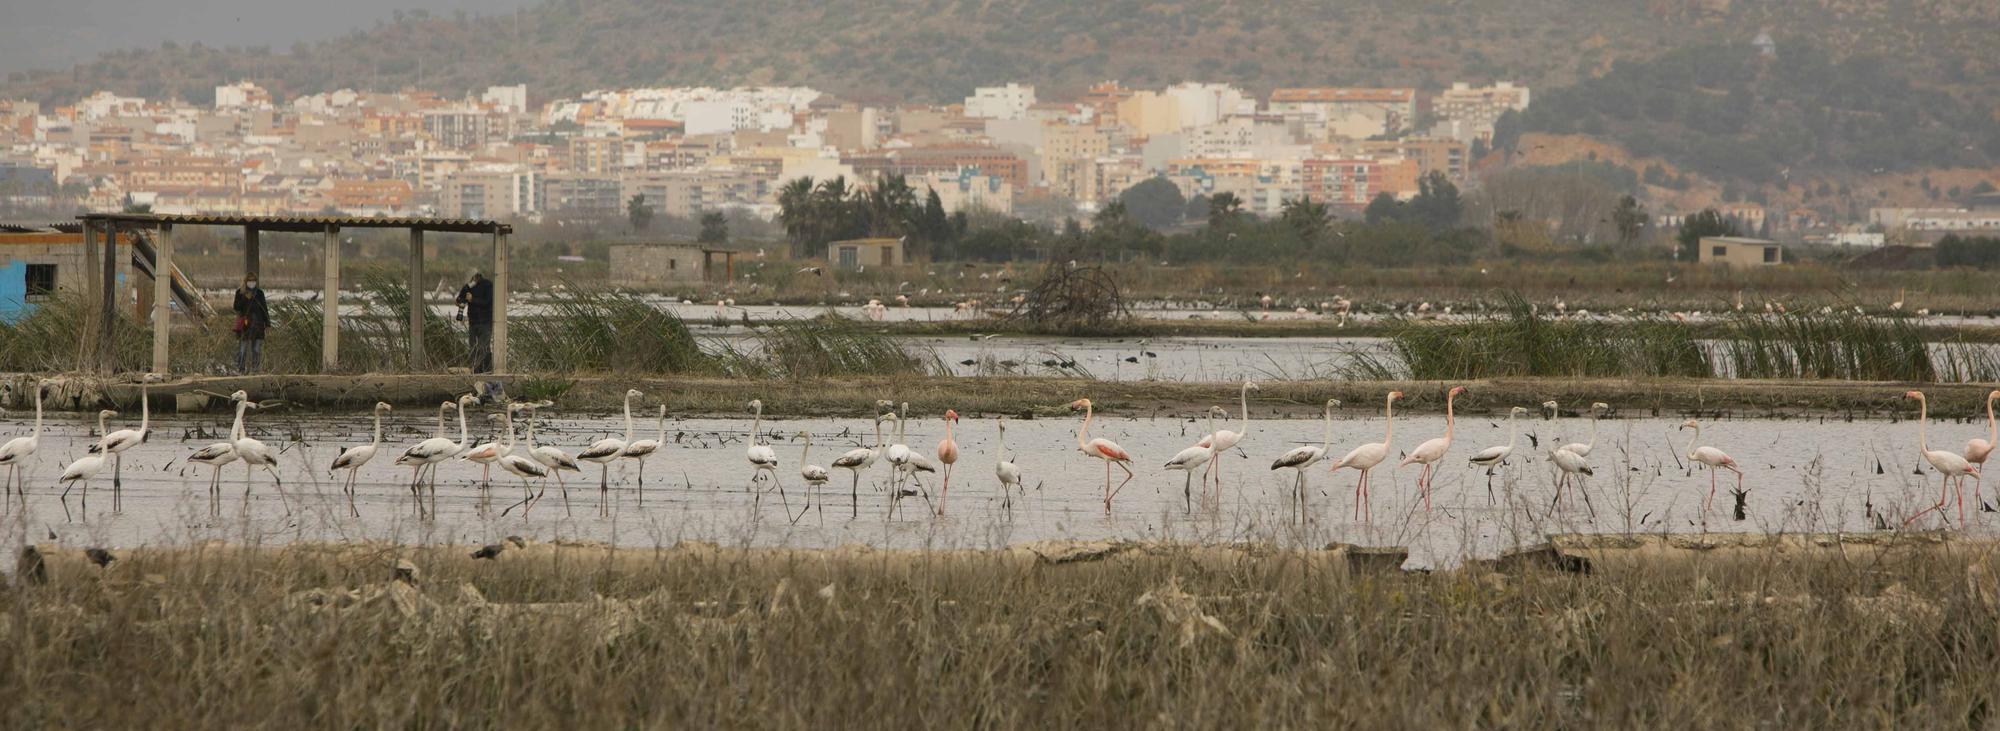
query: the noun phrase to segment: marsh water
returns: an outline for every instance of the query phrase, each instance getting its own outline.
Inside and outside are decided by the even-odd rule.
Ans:
[[[867,419],[766,420],[761,434],[778,450],[782,491],[752,485],[744,454],[749,419],[669,418],[663,449],[646,463],[643,490],[630,461],[610,468],[607,514],[600,518],[597,467],[566,475],[569,507],[554,482],[530,511],[501,512],[523,495],[520,480],[495,469],[490,492],[479,489],[480,466],[453,460],[439,469],[435,513],[420,519],[408,489],[411,471],[392,465],[402,447],[432,435],[436,415],[396,412],[389,421],[383,452],[361,471],[352,505],[326,467],[341,448],[369,440],[366,416],[254,414],[250,433],[280,451],[283,498],[261,470],[245,492],[243,464],[225,467],[217,515],[209,514],[209,467],[185,463],[185,456],[228,432],[227,416],[156,418],[150,441],[124,454],[122,511],[113,512],[111,466],[90,484],[87,508],[80,489],[62,502],[55,477],[94,440],[95,424],[72,416],[51,419],[39,451],[26,467],[27,497],[9,500],[0,535],[11,541],[55,541],[78,546],[164,544],[213,538],[261,542],[367,539],[483,543],[509,536],[588,539],[648,547],[694,538],[730,545],[822,547],[853,543],[900,547],[988,548],[1049,538],[1272,542],[1291,545],[1352,544],[1409,547],[1412,567],[1444,567],[1562,532],[1863,531],[1894,525],[1938,501],[1938,478],[1918,472],[1917,423],[1810,419],[1717,421],[1705,425],[1701,442],[1727,450],[1744,469],[1744,518],[1733,519],[1735,475],[1723,472],[1712,511],[1702,512],[1711,476],[1682,457],[1692,432],[1675,430],[1679,419],[1605,418],[1582,494],[1554,501],[1555,470],[1545,455],[1555,444],[1588,440],[1588,421],[1523,419],[1514,458],[1492,477],[1464,461],[1473,451],[1508,442],[1506,421],[1483,415],[1458,418],[1452,453],[1440,464],[1428,511],[1414,483],[1419,467],[1395,468],[1393,459],[1372,472],[1370,516],[1355,518],[1355,471],[1327,474],[1325,462],[1309,471],[1305,510],[1294,507],[1293,471],[1268,468],[1277,454],[1322,436],[1320,420],[1252,420],[1243,444],[1222,456],[1220,499],[1184,498],[1182,473],[1160,469],[1166,459],[1204,434],[1207,425],[1179,415],[1100,416],[1089,433],[1116,441],[1133,454],[1136,477],[1118,493],[1109,516],[1102,505],[1105,465],[1077,452],[1075,419],[1008,420],[1007,451],[1024,473],[1024,491],[1004,501],[994,476],[996,430],[991,419],[966,419],[955,430],[962,453],[947,497],[934,474],[891,515],[885,462],[862,474],[855,503],[846,470],[812,496],[798,474],[802,430],[814,435],[813,464],[826,465],[845,450],[873,441]],[[624,428],[611,416],[549,415],[537,438],[572,451]],[[1381,414],[1356,410],[1336,415],[1333,454],[1383,437]],[[1398,417],[1394,442],[1398,453],[1445,431],[1442,417]],[[1953,449],[1984,430],[1970,424],[1933,421],[1931,445]],[[941,419],[913,419],[905,441],[927,454],[943,434]],[[2000,517],[1983,511],[1966,485],[1967,529],[1990,532]],[[1959,527],[1955,502],[1944,515],[1926,514],[1912,525]],[[498,437],[498,425],[473,412],[473,442]],[[26,434],[30,425],[15,413],[0,422],[0,438]],[[639,436],[653,436],[654,424],[641,422]]]

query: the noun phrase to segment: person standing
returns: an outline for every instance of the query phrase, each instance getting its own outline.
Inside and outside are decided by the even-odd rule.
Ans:
[[[492,332],[493,286],[480,272],[474,270],[470,279],[457,294],[456,302],[462,309],[461,316],[467,323],[473,373],[487,373],[492,371]]]
[[[243,283],[235,293],[233,309],[237,316],[234,328],[239,340],[237,352],[236,370],[240,374],[246,374],[261,368],[261,345],[269,325],[269,313],[266,294],[258,285],[257,275],[253,273],[246,276]]]

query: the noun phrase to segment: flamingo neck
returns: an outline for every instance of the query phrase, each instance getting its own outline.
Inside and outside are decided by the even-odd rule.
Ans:
[[[809,433],[804,436],[804,445],[800,460],[802,465],[809,464],[809,457],[811,446],[811,438]]]
[[[1239,404],[1241,421],[1241,425],[1238,431],[1240,435],[1247,435],[1250,421],[1250,415],[1247,406],[1247,393],[1250,385],[1246,382],[1239,392]]]
[[[1215,412],[1212,408],[1208,413],[1207,418],[1210,436],[1209,439],[1210,444],[1209,450],[1212,454],[1216,451],[1217,445],[1213,435],[1216,433],[1214,416]]]
[[[35,404],[36,410],[36,419],[32,437],[38,439],[43,429],[43,406],[42,385],[38,383],[37,388]],[[1990,400],[1989,402],[1989,412],[1990,410]]]
[[[1006,439],[1004,426],[1000,426],[999,431],[996,449],[996,461],[1006,462],[1006,456],[1005,449]]]
[[[1590,437],[1587,446],[1593,449],[1598,436],[1598,425],[1599,417],[1598,410],[1594,408],[1591,410],[1590,429]]]
[[[948,419],[945,422],[945,441],[953,441],[953,424],[952,420]]]
[[[761,427],[761,406],[755,412],[753,420],[753,425],[750,436],[753,446],[759,444]],[[662,442],[664,431],[663,427],[664,421],[663,414],[661,418],[662,430]]]
[[[1700,437],[1701,427],[1698,422],[1694,428],[1694,432],[1689,441],[1686,450],[1686,457],[1691,460],[1694,458],[1696,447]]]
[[[382,437],[382,415],[379,410],[374,413],[374,432],[372,445],[377,446],[381,443]]]
[[[624,401],[624,408],[625,428],[624,441],[629,444],[632,440],[634,435],[634,426],[631,411],[631,396],[627,395]]]
[[[513,421],[513,410],[509,409],[505,412],[504,419],[504,424],[507,434],[501,454],[504,455],[512,452],[515,444],[515,435]]]
[[[467,425],[464,409],[462,402],[458,407],[458,421],[461,428],[461,437],[458,441],[458,446],[462,449],[469,440],[469,432]]]
[[[1392,443],[1393,431],[1393,397],[1385,399],[1385,436],[1383,444],[1386,447]]]
[[[1322,451],[1327,452],[1331,450],[1332,428],[1331,417],[1332,407],[1330,404],[1325,407],[1323,417],[1323,438]]]
[[[1448,393],[1447,404],[1447,429],[1445,434],[1445,438],[1448,442],[1453,436],[1455,423],[1454,407],[1455,393]]]
[[[230,440],[232,444],[243,439],[244,435],[244,428],[243,423],[245,413],[248,407],[248,401],[239,401],[237,406],[234,420],[231,431]]]
[[[658,416],[656,441],[664,445],[664,435],[665,407],[662,406]]]
[[[1085,449],[1087,442],[1087,431],[1093,416],[1093,405],[1086,405],[1085,410],[1085,416],[1079,428],[1077,442],[1080,449]]]
[[[527,419],[526,434],[528,445],[531,450],[536,447],[535,428],[535,421],[532,415]]]
[[[883,440],[881,426],[881,419],[879,418],[874,421],[874,440],[870,446],[874,449],[878,450],[883,448],[886,444]]]
[[[1986,403],[1989,420],[1989,445],[2000,443],[2000,423],[1996,423],[1995,418],[1994,401],[1996,397],[1990,393]],[[38,402],[38,429],[39,427],[39,400]]]
[[[141,424],[138,430],[142,436],[149,428],[150,404],[148,385],[142,382],[141,388],[142,410],[142,419]]]
[[[1919,447],[1921,452],[1929,452],[1927,445],[1926,433],[1927,429],[1927,400],[1919,396],[1920,411],[1919,422]]]
[[[1510,412],[1509,420],[1509,434],[1508,451],[1512,451],[1517,444],[1518,436],[1518,427],[1517,422],[1518,414],[1514,412]]]

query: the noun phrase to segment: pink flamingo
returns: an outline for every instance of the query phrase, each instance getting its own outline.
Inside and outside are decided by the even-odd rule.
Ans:
[[[1464,386],[1450,388],[1447,397],[1447,428],[1444,436],[1423,442],[1398,464],[1398,468],[1418,463],[1423,466],[1417,482],[1424,499],[1426,512],[1431,508],[1430,487],[1435,463],[1443,458],[1452,444],[1454,429],[1454,404],[1455,396],[1465,391]]]
[[[1106,514],[1110,514],[1113,499],[1118,491],[1136,477],[1127,465],[1134,459],[1125,449],[1113,442],[1102,438],[1088,439],[1087,430],[1094,415],[1091,399],[1083,398],[1070,403],[1071,410],[1082,409],[1085,414],[1078,433],[1078,449],[1086,455],[1105,461],[1105,484],[1103,498]],[[1112,489],[1110,468],[1114,463],[1128,475],[1116,488]]]
[[[948,496],[949,484],[952,468],[959,456],[959,449],[953,437],[953,425],[960,419],[954,410],[948,409],[944,415],[945,427],[945,435],[936,448],[937,459],[943,466],[943,480],[938,507],[938,514],[943,515]]]
[[[1393,433],[1393,402],[1404,395],[1399,391],[1390,391],[1385,398],[1385,436],[1383,442],[1366,444],[1357,447],[1332,464],[1329,471],[1337,471],[1343,468],[1353,468],[1361,473],[1357,482],[1355,504],[1355,516],[1358,520],[1364,515],[1372,515],[1372,510],[1367,508],[1367,487],[1370,471],[1385,460],[1389,454]]]
[[[1905,521],[1905,526],[1932,510],[1938,510],[1942,515],[1942,509],[1952,492],[1952,486],[1957,485],[1957,510],[1960,521],[1964,520],[1962,480],[1967,475],[1979,475],[1979,469],[1964,456],[1945,450],[1929,450],[1927,444],[1927,403],[1925,395],[1920,391],[1913,390],[1905,392],[1904,397],[1917,400],[1920,406],[1919,427],[1919,453],[1941,474],[1941,492],[1939,501],[1933,507],[1917,513]]]
[[[1963,456],[1966,461],[1982,468],[1996,445],[2000,443],[2000,424],[1995,423],[1994,400],[2000,397],[2000,390],[1989,391],[1986,400],[1986,407],[1989,424],[1989,435],[1987,439],[1971,439],[1966,444]],[[1979,491],[1984,477],[1975,472],[1975,505],[1984,504]]]
[[[1684,422],[1679,429],[1694,429],[1694,433],[1688,444],[1686,458],[1692,461],[1702,463],[1710,468],[1711,476],[1711,489],[1704,503],[1704,514],[1710,510],[1716,489],[1716,470],[1727,469],[1735,473],[1737,478],[1737,489],[1741,492],[1743,475],[1735,460],[1718,448],[1707,446],[1696,446],[1700,436],[1701,427],[1696,420],[1691,419]]]

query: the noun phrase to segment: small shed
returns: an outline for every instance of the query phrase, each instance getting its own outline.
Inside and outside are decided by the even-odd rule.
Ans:
[[[702,247],[692,243],[667,242],[663,243],[625,244],[611,246],[609,252],[609,281],[612,286],[623,288],[653,288],[702,280],[707,257]]]
[[[1770,240],[1740,237],[1702,237],[1698,249],[1698,261],[1703,264],[1724,265],[1733,268],[1749,268],[1781,265],[1784,261],[1782,245]]]
[[[839,269],[856,270],[867,266],[888,267],[909,264],[904,238],[867,238],[831,242],[828,246],[827,261]]]

